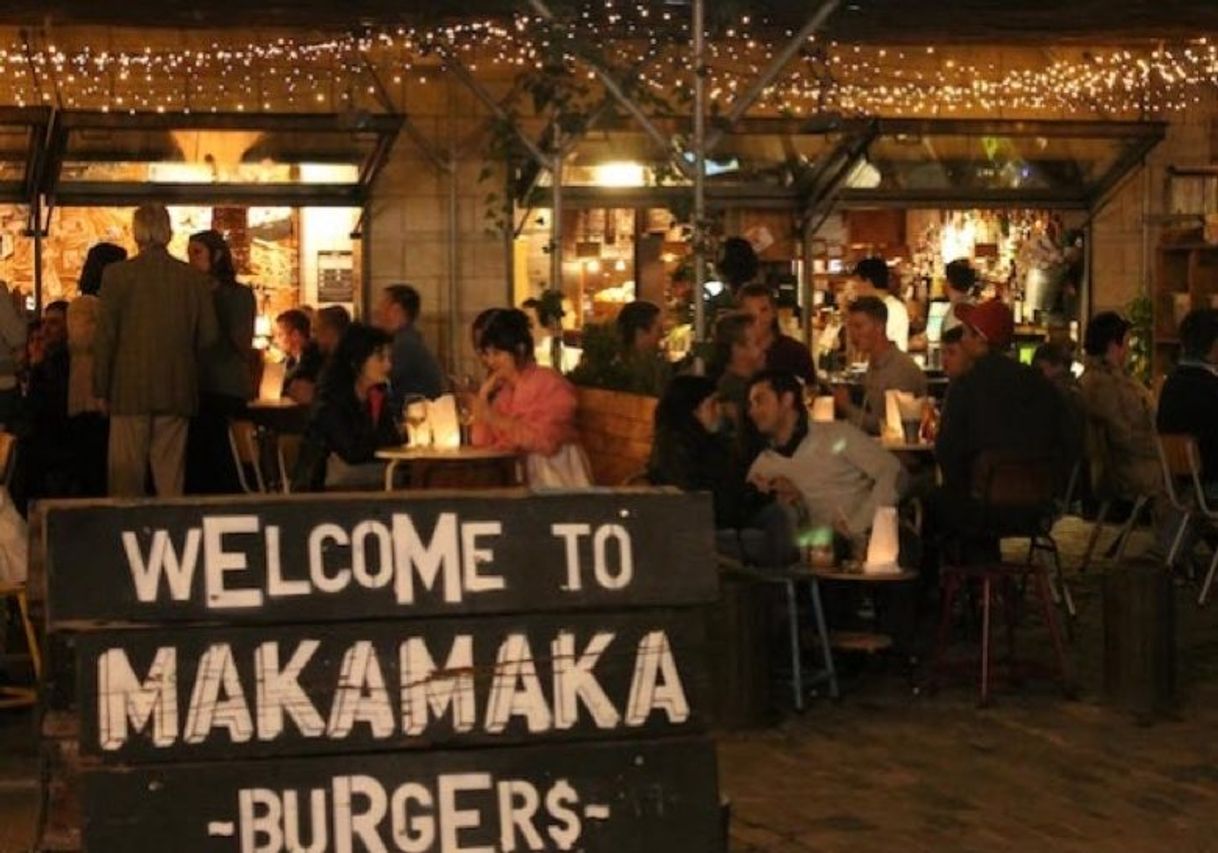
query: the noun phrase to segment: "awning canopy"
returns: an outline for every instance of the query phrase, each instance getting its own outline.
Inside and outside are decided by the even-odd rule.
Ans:
[[[1158,122],[1120,122],[922,119],[840,119],[829,116],[811,120],[758,118],[741,121],[707,157],[707,195],[710,203],[817,210],[827,206],[1028,207],[1094,209],[1164,136],[1165,124]],[[663,206],[689,193],[689,183],[644,134],[625,128],[596,131],[580,141],[564,164],[564,203],[577,207],[630,202]],[[687,139],[683,120],[671,119],[664,128],[678,140]],[[534,193],[532,202],[545,205],[544,194]]]
[[[68,111],[55,114],[48,135],[46,165],[39,190],[58,205],[130,205],[150,198],[176,204],[208,204],[360,206],[368,199],[373,181],[386,160],[403,122],[400,116],[362,113],[336,114],[105,113]]]

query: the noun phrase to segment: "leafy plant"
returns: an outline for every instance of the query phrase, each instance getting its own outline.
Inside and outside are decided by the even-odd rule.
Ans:
[[[587,324],[583,330],[583,353],[579,365],[567,375],[571,382],[579,386],[652,396],[659,396],[661,389],[657,387],[656,378],[634,368],[623,359],[617,331],[613,324]]]
[[[1131,324],[1130,335],[1130,354],[1129,367],[1131,374],[1145,384],[1149,384],[1151,380],[1153,337],[1153,302],[1149,295],[1141,294],[1128,305],[1127,314]]]

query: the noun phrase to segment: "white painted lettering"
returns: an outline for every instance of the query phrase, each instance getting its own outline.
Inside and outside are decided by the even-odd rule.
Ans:
[[[418,804],[420,810],[431,810],[435,802],[428,788],[416,783],[406,783],[399,786],[392,795],[390,806],[391,823],[394,843],[401,853],[425,853],[432,850],[436,835],[435,818],[429,814],[411,814],[407,804],[412,801]]]
[[[414,568],[416,568],[424,589],[433,590],[443,569],[444,600],[448,603],[459,603],[462,599],[460,571],[457,516],[452,513],[441,513],[436,523],[429,546],[424,545],[409,515],[395,513],[392,520],[393,530],[396,596],[399,604],[411,604],[415,602]]]
[[[499,522],[469,522],[461,524],[461,536],[464,590],[468,593],[492,591],[506,589],[506,581],[500,576],[479,573],[480,564],[493,562],[493,553],[490,549],[480,548],[477,540],[479,536],[499,536],[503,529]]]
[[[438,783],[439,813],[441,832],[440,849],[446,853],[496,853],[492,846],[464,846],[460,839],[461,830],[480,826],[480,812],[475,809],[458,809],[457,798],[459,793],[467,791],[485,791],[490,789],[492,784],[491,776],[487,773],[441,774]]]
[[[571,850],[580,838],[582,827],[578,812],[574,809],[579,805],[579,796],[566,779],[559,779],[551,788],[546,797],[546,808],[551,818],[559,823],[548,827],[548,833],[559,850]]]
[[[591,527],[587,524],[553,524],[550,529],[553,535],[564,539],[567,575],[567,582],[562,588],[567,591],[579,591],[582,587],[582,570],[579,549],[579,537],[591,535]]]
[[[151,723],[153,745],[165,748],[174,744],[178,736],[178,727],[176,651],[173,647],[160,647],[157,651],[146,678],[142,682],[136,678],[124,649],[108,649],[97,660],[99,745],[102,750],[113,751],[124,746],[129,736],[128,723],[139,733]]]
[[[348,736],[356,722],[367,722],[376,738],[387,738],[394,732],[394,720],[381,667],[372,643],[368,641],[357,641],[345,653],[342,661],[338,687],[334,696],[326,734],[328,738],[336,739]]]
[[[282,813],[281,802],[274,791],[263,788],[241,789],[238,796],[239,808],[239,819],[241,827],[241,853],[280,853],[283,849],[283,836],[281,827]]]
[[[341,567],[331,575],[326,575],[325,560],[325,552],[334,546],[348,546],[350,541],[345,531],[336,524],[326,523],[315,527],[309,535],[308,544],[310,577],[314,586],[324,593],[340,593],[351,581],[351,568]],[[327,540],[334,544],[326,546]]]
[[[352,532],[352,570],[356,580],[360,585],[370,589],[376,589],[387,585],[393,577],[392,537],[387,526],[380,521],[370,520],[359,523]],[[377,557],[376,562],[377,570],[376,574],[371,574],[368,568],[367,539],[375,537]]]
[[[300,674],[320,645],[319,640],[305,639],[298,645],[286,667],[279,669],[279,644],[275,642],[264,642],[255,651],[255,671],[258,739],[270,740],[279,736],[284,728],[284,716],[285,710],[304,737],[318,738],[325,732],[325,724],[319,713],[299,684]]]
[[[513,715],[525,716],[529,731],[534,733],[548,731],[552,726],[551,714],[536,672],[535,663],[526,634],[509,634],[500,647],[487,707],[485,727],[489,733],[502,733]]]
[[[273,525],[268,525],[265,529],[265,533],[268,585],[267,592],[271,598],[277,598],[306,595],[310,592],[310,586],[308,581],[304,579],[289,580],[284,578],[282,574],[280,540],[280,527]]]
[[[201,536],[200,528],[192,528],[187,531],[185,543],[181,556],[175,549],[167,531],[160,529],[154,531],[147,559],[143,556],[136,533],[125,530],[121,536],[138,600],[143,603],[155,603],[161,576],[165,576],[171,597],[176,601],[185,601],[190,598],[192,581],[198,560]]]
[[[295,853],[324,853],[328,848],[328,814],[326,810],[326,791],[322,789],[312,789],[310,793],[310,816],[311,824],[308,846],[302,843],[297,791],[288,790],[282,791],[284,840],[286,849]]]
[[[456,635],[442,672],[438,671],[422,637],[412,637],[402,644],[399,651],[401,678],[402,729],[408,735],[421,735],[429,725],[429,709],[438,719],[452,706],[454,731],[461,733],[472,731],[477,717],[474,678],[472,637],[468,635]]]
[[[598,527],[593,539],[594,557],[594,571],[598,582],[604,589],[617,590],[627,587],[631,583],[633,576],[633,559],[631,542],[629,534],[625,528],[617,524],[609,524]],[[616,540],[618,546],[619,560],[616,572],[610,572],[607,560],[607,544],[610,539]]]
[[[366,775],[338,776],[333,781],[335,812],[335,853],[353,853],[354,847],[353,843],[357,836],[364,847],[358,848],[373,853],[388,853],[376,827],[385,816],[388,805],[385,790],[376,779]],[[368,802],[368,807],[363,812],[355,813],[353,796],[363,796]]]
[[[653,710],[659,709],[665,712],[670,723],[684,723],[689,715],[689,708],[666,633],[662,631],[653,631],[641,638],[638,647],[635,669],[628,700],[625,721],[628,726],[636,727],[644,724]]]
[[[253,608],[261,606],[263,599],[262,591],[255,589],[229,589],[225,587],[225,574],[229,572],[244,571],[249,567],[244,551],[224,551],[222,538],[227,534],[250,534],[259,532],[260,521],[255,514],[240,515],[216,517],[208,516],[203,519],[204,562],[206,581],[208,606],[214,608]]]
[[[513,853],[518,849],[517,842],[518,832],[524,839],[525,849],[531,851],[543,850],[545,845],[533,822],[540,804],[540,798],[536,789],[529,782],[521,780],[505,780],[498,783],[497,787],[501,834],[500,839],[500,849],[506,853]]]
[[[593,671],[601,655],[616,636],[610,632],[597,633],[589,643],[583,654],[577,658],[574,634],[562,631],[551,644],[554,692],[554,724],[559,730],[570,729],[578,722],[580,700],[587,707],[598,728],[613,729],[620,723],[620,715],[598,682]]]
[[[201,743],[206,740],[212,728],[225,728],[234,744],[247,742],[253,734],[253,725],[229,643],[218,643],[210,646],[201,658],[196,675],[182,739],[187,743]]]

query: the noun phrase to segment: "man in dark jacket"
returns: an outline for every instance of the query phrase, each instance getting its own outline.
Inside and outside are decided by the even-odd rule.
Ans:
[[[443,377],[436,359],[428,349],[417,327],[421,306],[420,296],[415,288],[407,284],[396,284],[385,288],[378,309],[378,326],[392,336],[392,371],[390,379],[390,401],[393,412],[400,412],[405,399],[413,395],[419,395],[434,400],[443,393]]]
[[[1200,448],[1203,482],[1218,497],[1218,309],[1198,309],[1188,314],[1179,326],[1182,350],[1181,361],[1167,379],[1161,391],[1157,419],[1157,431],[1161,434],[1187,434],[1196,437]]]
[[[977,305],[961,306],[960,314],[965,327],[965,345],[974,359],[972,369],[953,384],[936,445],[936,454],[943,473],[944,486],[950,491],[968,493],[973,463],[985,451],[1009,451],[1037,457],[1053,456],[1065,473],[1077,455],[1077,447],[1064,447],[1062,439],[1068,419],[1057,393],[1042,375],[1006,355],[1013,338],[1014,325],[1010,308],[995,300]]]

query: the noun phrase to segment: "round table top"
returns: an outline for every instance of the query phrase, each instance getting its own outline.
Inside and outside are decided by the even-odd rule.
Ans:
[[[269,399],[254,399],[246,404],[248,409],[265,410],[276,410],[291,409],[306,406],[290,398],[283,398]]]
[[[869,573],[861,571],[845,571],[840,567],[820,568],[808,566],[804,569],[810,574],[821,580],[872,583],[885,583],[910,581],[918,578],[918,573],[903,569],[892,572],[879,572]]]
[[[918,453],[933,454],[935,450],[935,444],[927,442],[910,443],[900,442],[887,442],[881,441],[880,443],[883,448],[893,453]]]
[[[472,461],[516,458],[519,454],[514,451],[488,447],[476,447],[464,445],[456,448],[434,447],[416,447],[408,446],[384,448],[377,451],[376,457],[383,460],[404,462],[415,461]]]

